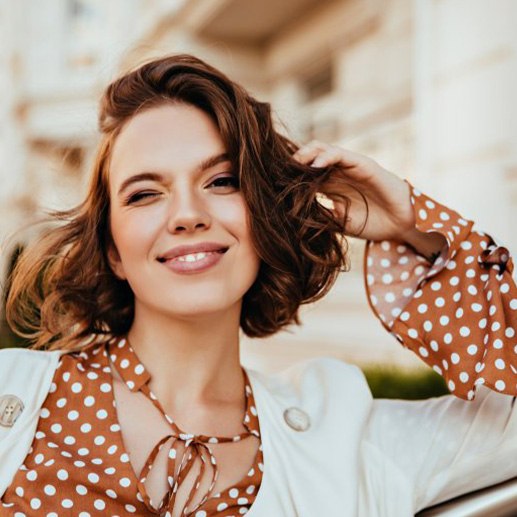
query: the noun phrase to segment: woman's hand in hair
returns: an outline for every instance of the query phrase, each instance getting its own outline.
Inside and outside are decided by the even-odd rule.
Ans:
[[[313,141],[298,150],[293,156],[298,162],[318,168],[336,166],[327,180],[319,190],[333,200],[333,211],[341,220],[345,213],[345,204],[331,194],[339,194],[349,199],[351,203],[348,209],[345,235],[376,241],[385,240],[396,240],[410,244],[425,255],[429,255],[444,244],[445,239],[437,233],[424,234],[415,229],[415,218],[410,198],[410,188],[409,184],[368,157],[337,146]],[[368,213],[362,195],[366,198],[368,205]]]

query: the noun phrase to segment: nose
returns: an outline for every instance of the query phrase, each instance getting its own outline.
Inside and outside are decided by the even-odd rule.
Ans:
[[[168,216],[167,227],[168,231],[173,234],[180,233],[191,233],[203,229],[210,228],[211,220],[208,210],[200,196],[190,192],[176,195],[172,201]]]

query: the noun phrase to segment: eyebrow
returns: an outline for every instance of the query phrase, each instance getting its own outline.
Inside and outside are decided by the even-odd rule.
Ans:
[[[118,191],[118,195],[124,192],[128,187],[134,183],[147,180],[154,181],[163,181],[163,175],[155,172],[141,172],[143,173],[136,174],[123,181]],[[201,172],[209,169],[225,161],[230,161],[228,153],[221,153],[221,154],[210,157],[202,161],[197,168],[195,172]]]

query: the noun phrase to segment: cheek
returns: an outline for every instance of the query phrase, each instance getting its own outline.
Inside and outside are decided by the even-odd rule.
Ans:
[[[230,204],[226,205],[224,210],[220,214],[220,222],[239,240],[241,244],[251,244],[252,240],[252,236],[250,226],[248,220],[248,211],[243,199],[241,199]]]
[[[138,217],[134,217],[130,212],[114,214],[111,219],[111,231],[113,239],[121,260],[130,261],[131,257],[143,254],[153,240],[156,231],[157,223],[156,215],[154,216],[142,217],[142,213]]]
[[[240,221],[238,228],[234,228],[240,243],[240,245],[245,253],[245,259],[250,273],[254,278],[257,275],[261,261],[255,248],[253,236],[250,225],[248,209],[243,200],[241,204],[235,208],[235,212],[233,221]]]

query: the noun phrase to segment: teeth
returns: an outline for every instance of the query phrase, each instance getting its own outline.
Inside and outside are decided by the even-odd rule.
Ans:
[[[208,256],[208,254],[215,253],[213,252],[200,252],[198,253],[190,254],[178,257],[174,260],[189,262],[194,262],[198,260],[200,260]]]

